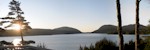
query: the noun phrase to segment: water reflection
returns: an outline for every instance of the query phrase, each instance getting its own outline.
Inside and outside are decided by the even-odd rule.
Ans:
[[[118,40],[118,35],[116,34],[63,34],[61,35],[49,35],[35,36],[25,36],[24,39],[27,40],[33,40],[37,43],[32,45],[35,46],[37,46],[39,44],[43,44],[44,43],[46,48],[57,50],[79,50],[80,44],[82,46],[86,46],[84,45],[89,46],[92,44],[94,44],[98,41],[104,38],[111,40],[115,42],[116,42],[117,45],[119,41]],[[134,35],[124,35],[124,39],[125,43],[126,43],[131,40],[134,40]],[[1,37],[0,40],[5,40],[6,39],[8,41],[12,41],[12,39],[21,38],[19,36],[17,37]]]

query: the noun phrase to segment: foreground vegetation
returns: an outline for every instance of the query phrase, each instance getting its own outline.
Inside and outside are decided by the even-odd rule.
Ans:
[[[89,47],[85,46],[80,46],[79,50],[119,50],[117,45],[113,42],[109,40],[105,39],[101,40],[95,43],[95,45],[90,45]],[[149,39],[141,40],[143,39],[140,40],[139,49],[142,50],[150,50],[150,39],[148,38]],[[133,41],[129,41],[129,42],[124,44],[124,50],[135,50],[135,42]]]

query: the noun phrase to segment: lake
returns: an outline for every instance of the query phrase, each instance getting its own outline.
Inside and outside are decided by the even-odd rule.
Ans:
[[[97,34],[95,33],[91,34],[85,33],[87,34],[67,34],[53,35],[47,35],[33,36],[24,36],[24,40],[32,40],[36,41],[36,44],[32,44],[33,46],[37,46],[39,44],[43,44],[47,46],[45,47],[51,49],[56,50],[79,50],[79,47],[82,46],[90,46],[92,44],[94,45],[96,42],[100,40],[105,38],[113,41],[118,45],[118,39],[119,39],[117,34]],[[15,36],[13,37],[0,37],[0,41],[5,40],[10,42],[14,40],[15,39],[20,39],[20,36]],[[124,35],[124,39],[125,43],[126,43],[131,40],[134,40],[134,35]]]

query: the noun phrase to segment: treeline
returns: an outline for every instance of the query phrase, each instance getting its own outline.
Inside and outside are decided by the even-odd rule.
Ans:
[[[109,40],[105,39],[104,39],[102,40],[101,40],[95,43],[95,45],[92,45],[92,43],[89,47],[87,46],[80,46],[79,50],[119,50],[117,45],[113,42]],[[150,39],[146,39],[144,40],[140,39],[139,49],[142,50],[150,50],[150,40],[149,42]],[[136,42],[132,41],[128,41],[130,42],[124,44],[124,50],[135,50],[135,44],[134,43]]]

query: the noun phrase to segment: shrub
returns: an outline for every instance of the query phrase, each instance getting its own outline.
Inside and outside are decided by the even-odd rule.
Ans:
[[[80,47],[80,50],[117,50],[118,47],[117,47],[115,43],[104,38],[104,39],[101,40],[97,42],[96,41],[95,48],[91,43],[90,47],[85,47],[87,46],[83,47]]]
[[[87,46],[81,47],[80,45],[80,50],[119,50],[118,46],[115,46],[117,45],[113,42],[104,38],[104,39],[99,41],[95,43],[95,46],[91,45],[88,47]],[[139,50],[150,50],[150,41],[140,39],[139,48]],[[129,41],[129,43],[125,43],[124,46],[124,50],[135,50],[135,42],[133,41]]]

